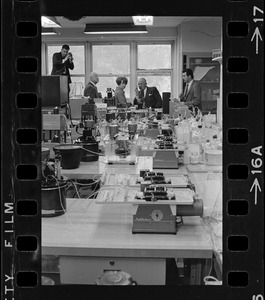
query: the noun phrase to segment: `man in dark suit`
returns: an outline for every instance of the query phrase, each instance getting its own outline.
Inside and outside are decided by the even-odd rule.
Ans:
[[[147,83],[145,78],[140,78],[138,81],[138,85],[139,91],[137,88],[136,91],[136,96],[134,100],[134,105],[138,105],[138,108],[162,108],[162,99],[156,87],[149,87],[148,88]]]
[[[101,97],[99,93],[98,92],[96,85],[99,81],[98,74],[94,72],[91,72],[89,76],[90,77],[90,81],[89,82],[86,86],[84,92],[84,96],[86,97],[90,97],[92,99],[96,98],[100,98]]]
[[[73,57],[71,53],[69,52],[70,48],[68,45],[63,45],[60,53],[54,53],[52,58],[53,66],[52,70],[51,75],[61,75],[68,76],[68,94],[70,91],[70,85],[71,81],[69,69],[73,70],[74,68]]]
[[[201,88],[199,82],[194,80],[193,71],[190,69],[184,69],[182,73],[183,80],[186,84],[184,90],[184,92],[179,95],[180,101],[186,105],[191,109],[198,107],[197,108],[201,109]]]

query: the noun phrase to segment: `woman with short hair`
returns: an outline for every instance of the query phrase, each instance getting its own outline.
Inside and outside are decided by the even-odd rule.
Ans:
[[[128,82],[127,78],[123,76],[118,76],[116,80],[117,86],[115,92],[115,96],[117,103],[117,107],[126,108],[127,108],[128,104],[126,99],[124,90]]]

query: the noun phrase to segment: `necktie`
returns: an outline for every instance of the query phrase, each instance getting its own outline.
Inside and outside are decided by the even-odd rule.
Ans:
[[[96,98],[99,98],[98,89],[97,91],[97,86],[95,85]]]
[[[185,87],[184,96],[185,99],[188,93],[188,90],[189,84],[187,83]]]
[[[142,89],[140,92],[140,98],[144,109],[145,105],[144,96],[144,92]]]

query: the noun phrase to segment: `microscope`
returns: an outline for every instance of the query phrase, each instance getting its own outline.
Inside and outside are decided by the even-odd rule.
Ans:
[[[81,121],[79,125],[80,128],[83,128],[83,133],[81,137],[76,141],[76,144],[82,145],[83,149],[81,159],[81,161],[86,162],[97,161],[98,159],[98,155],[97,153],[99,152],[98,141],[96,140],[97,132],[96,124],[97,120],[97,109],[95,104],[93,100],[89,98],[87,103],[81,106]]]
[[[104,98],[104,103],[107,103],[107,107],[111,107],[116,106],[116,103],[115,98],[113,94],[113,89],[111,88],[107,88],[106,94],[108,95]]]

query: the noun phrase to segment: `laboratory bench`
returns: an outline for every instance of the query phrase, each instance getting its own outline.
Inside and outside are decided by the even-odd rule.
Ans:
[[[43,261],[49,264],[49,257],[58,259],[58,277],[57,281],[61,284],[95,284],[96,277],[108,270],[119,270],[128,272],[139,285],[163,285],[168,284],[168,263],[170,259],[176,263],[178,280],[173,279],[173,284],[198,285],[203,284],[203,278],[211,272],[213,268],[218,268],[217,273],[221,276],[221,266],[220,259],[213,249],[211,237],[205,228],[202,218],[198,216],[186,217],[182,218],[183,223],[177,226],[177,234],[132,233],[133,211],[133,205],[115,203],[110,205],[99,204],[93,199],[66,198],[66,214],[52,218],[42,218],[42,254],[45,258]],[[71,179],[93,179],[95,175],[110,174],[130,174],[139,175],[141,169],[153,170],[153,156],[138,156],[136,165],[116,164],[105,164],[105,157],[100,156],[98,161],[90,162],[81,162],[78,169],[63,169],[61,174]],[[202,194],[202,181],[207,179],[209,172],[221,172],[219,168],[215,170],[196,172],[192,173],[186,165],[180,165],[178,169],[161,169],[153,171],[163,172],[167,176],[181,174],[188,175],[194,184],[200,195]],[[44,266],[43,273],[46,272]]]
[[[209,272],[210,264],[213,254],[210,237],[206,234],[200,217],[183,217],[183,224],[179,226],[176,235],[172,234],[132,234],[132,206],[120,204],[106,205],[98,204],[91,199],[67,199],[66,214],[53,218],[42,218],[42,255],[59,256],[60,274],[60,280],[62,284],[94,284],[98,275],[107,270],[126,270],[138,284],[147,285],[165,285],[166,259],[170,258],[191,259],[192,263],[191,269],[190,284],[201,284],[202,278]]]
[[[137,163],[132,165],[128,164],[109,164],[105,162],[105,157],[100,155],[98,161],[90,162],[80,162],[79,168],[73,169],[62,169],[62,175],[63,175],[71,179],[88,179],[92,178],[96,175],[109,174],[132,174],[139,175],[141,170],[153,170],[153,156],[141,156],[137,157]],[[187,170],[185,165],[180,165],[178,169],[154,169],[158,172],[162,172],[167,175],[188,174]]]

